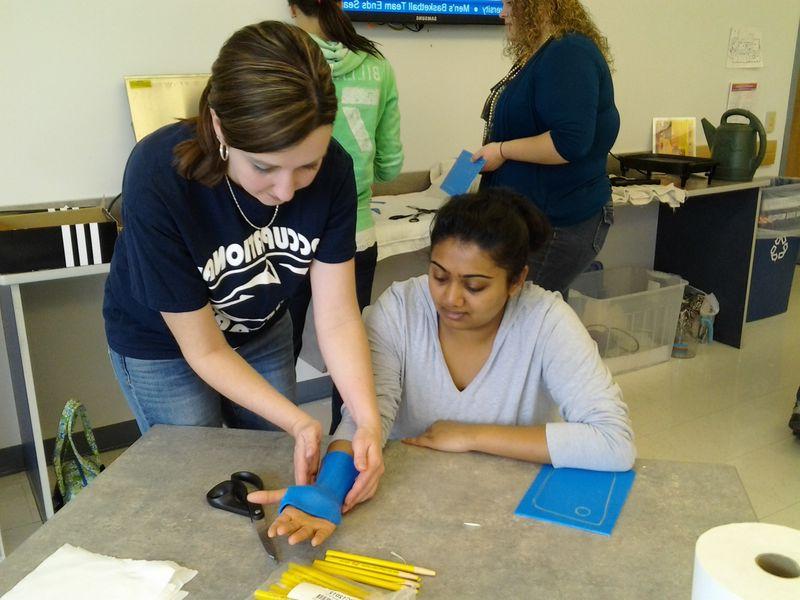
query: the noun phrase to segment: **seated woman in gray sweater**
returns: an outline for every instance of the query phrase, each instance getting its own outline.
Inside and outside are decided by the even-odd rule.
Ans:
[[[411,444],[451,452],[477,451],[561,467],[619,471],[631,469],[635,458],[632,428],[619,386],[612,379],[584,325],[560,296],[526,281],[528,253],[536,251],[548,235],[546,220],[525,198],[505,189],[485,189],[478,193],[453,197],[437,214],[431,234],[431,260],[428,274],[392,285],[365,314],[384,438],[399,439]],[[356,428],[352,418],[346,414],[333,439],[350,439]]]
[[[431,260],[428,274],[392,285],[365,314],[384,439],[400,439],[409,444],[450,452],[476,451],[555,466],[624,472],[633,466],[635,455],[632,427],[620,392],[581,321],[557,292],[551,292],[526,281],[528,254],[536,251],[547,237],[549,228],[545,217],[524,197],[503,188],[487,188],[477,193],[453,197],[437,213],[431,235]],[[290,535],[290,543],[311,537],[315,546],[333,532],[334,524],[293,509],[280,515],[270,532]],[[357,427],[346,408],[329,450],[346,450]],[[354,506],[349,497],[344,499],[344,513]],[[282,490],[272,496],[273,501],[282,496]]]

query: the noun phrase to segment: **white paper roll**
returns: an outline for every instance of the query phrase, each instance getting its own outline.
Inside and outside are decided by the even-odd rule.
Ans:
[[[787,527],[764,523],[734,523],[713,528],[701,535],[696,542],[692,595],[692,600],[800,600],[800,531]]]

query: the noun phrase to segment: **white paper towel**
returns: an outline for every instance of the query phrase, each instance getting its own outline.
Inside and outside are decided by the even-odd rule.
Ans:
[[[180,589],[196,575],[197,571],[185,568],[171,561],[157,561],[122,559],[93,553],[79,547],[64,543],[59,549],[48,557],[6,594],[0,600],[181,600],[189,594]]]
[[[796,600],[800,599],[800,531],[787,527],[765,523],[734,523],[713,528],[701,535],[696,543],[692,595],[692,600]]]

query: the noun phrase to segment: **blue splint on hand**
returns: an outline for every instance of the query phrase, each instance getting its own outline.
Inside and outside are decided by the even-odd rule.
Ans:
[[[477,176],[487,161],[481,158],[474,162],[471,161],[472,154],[464,149],[459,156],[440,187],[448,195],[453,196],[466,193]]]
[[[594,471],[568,468],[554,468],[550,465],[544,465],[521,501],[514,514],[518,516],[537,519],[605,535],[610,535],[629,493],[635,477],[635,471],[617,472]]]
[[[341,521],[341,507],[347,494],[352,487],[359,473],[354,464],[353,457],[344,452],[336,451],[327,454],[322,462],[316,483],[310,486],[292,486],[288,488],[279,507],[279,513],[287,506],[292,506],[306,513],[316,517],[328,520],[338,525]]]

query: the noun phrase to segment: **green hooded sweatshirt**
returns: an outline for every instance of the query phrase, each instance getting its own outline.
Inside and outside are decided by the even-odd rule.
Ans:
[[[353,52],[341,43],[326,41],[312,35],[331,68],[338,102],[338,110],[333,129],[333,136],[345,149],[353,159],[358,197],[357,230],[357,244],[359,252],[376,243],[370,205],[372,181],[389,181],[400,173],[403,162],[403,151],[400,136],[400,118],[397,91],[394,72],[388,61],[363,52]]]

